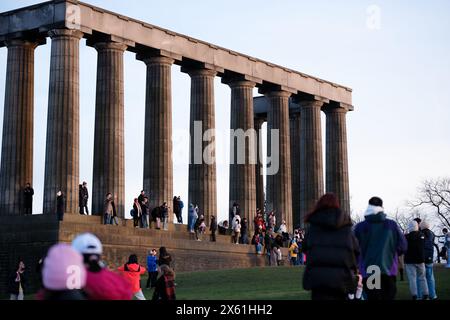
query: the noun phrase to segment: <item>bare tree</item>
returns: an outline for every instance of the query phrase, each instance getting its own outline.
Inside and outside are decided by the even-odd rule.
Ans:
[[[405,233],[408,228],[409,223],[416,218],[421,218],[422,220],[422,215],[420,211],[417,209],[413,210],[401,211],[398,207],[395,211],[395,214],[392,215],[392,219],[397,222],[401,230]]]
[[[414,201],[410,202],[410,206],[414,208],[423,208],[428,210],[436,216],[445,227],[450,228],[450,177],[442,177],[435,179],[425,180],[419,188],[417,197]]]

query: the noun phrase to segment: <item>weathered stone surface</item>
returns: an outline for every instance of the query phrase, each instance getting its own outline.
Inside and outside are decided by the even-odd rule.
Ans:
[[[322,196],[324,191],[323,184],[323,165],[321,127],[321,108],[324,102],[318,101],[301,101],[300,126],[300,201],[300,216],[304,217],[309,211],[313,209],[318,199]]]
[[[19,214],[23,209],[22,189],[28,182],[32,184],[33,176],[33,135],[34,123],[33,119],[34,113],[34,51],[38,43],[23,40],[12,40],[7,43],[8,49],[4,111],[0,176],[0,215]]]
[[[350,201],[349,186],[348,165],[347,144],[346,117],[347,109],[342,107],[325,107],[326,119],[326,191],[336,194],[339,200],[342,210],[350,215]]]
[[[47,214],[56,213],[56,194],[60,189],[66,196],[66,205],[65,212],[73,214],[78,212],[79,161],[79,41],[82,36],[81,32],[74,30],[56,29],[48,32],[52,40],[51,49],[49,94],[48,102],[47,139],[45,166],[44,199],[43,212]]]
[[[191,80],[190,126],[190,134],[191,138],[190,151],[188,203],[198,204],[201,214],[205,215],[205,223],[209,223],[211,214],[217,216],[216,173],[215,148],[215,139],[208,140],[201,143],[194,143],[193,139],[200,134],[203,138],[205,132],[215,129],[214,89],[214,78],[216,71],[205,69],[191,69],[189,73]],[[202,128],[199,133],[195,133],[194,124],[195,120],[201,122]],[[207,158],[203,157],[203,154],[209,154]]]
[[[231,116],[230,129],[236,133],[232,136],[233,142],[230,140],[231,153],[230,164],[229,189],[229,207],[230,209],[235,201],[240,205],[241,218],[247,218],[249,230],[253,230],[253,221],[256,210],[256,192],[255,169],[257,157],[256,149],[257,137],[254,130],[253,95],[253,90],[255,83],[248,81],[233,81],[229,83],[231,90]],[[232,221],[233,217],[231,212],[228,221]],[[239,142],[239,137],[243,137],[243,141]],[[243,135],[248,133],[248,137]]]
[[[113,194],[118,217],[123,217],[125,212],[124,208],[125,190],[124,135],[124,104],[123,55],[127,45],[121,43],[109,42],[100,42],[94,45],[98,53],[96,102],[95,117],[94,146],[94,158],[92,192],[92,210],[93,214],[103,214],[103,210],[104,200],[107,193]]]
[[[268,210],[275,210],[277,227],[285,220],[289,231],[292,232],[293,225],[292,220],[291,165],[289,127],[289,98],[291,93],[284,91],[271,91],[266,94],[270,102],[270,106],[267,117],[267,150],[272,150],[272,143],[276,142],[271,140],[271,130],[278,130],[279,134],[279,140],[278,142],[279,148],[274,151],[278,153],[279,165],[278,170],[274,175],[267,174],[267,191],[266,198]]]
[[[165,202],[171,207],[171,202],[173,195],[173,173],[172,150],[172,101],[171,78],[171,66],[175,60],[169,58],[160,56],[154,57],[142,58],[147,67],[146,102],[145,121],[144,156],[144,174],[143,183],[144,189],[149,195],[149,201],[152,206],[158,206]],[[169,210],[169,222],[173,220],[172,207]]]

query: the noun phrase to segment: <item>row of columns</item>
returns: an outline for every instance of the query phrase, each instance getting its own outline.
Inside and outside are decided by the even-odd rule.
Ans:
[[[270,105],[267,116],[268,138],[268,151],[272,143],[270,129],[279,129],[279,168],[277,174],[267,176],[267,190],[264,196],[262,169],[260,164],[248,163],[254,144],[246,143],[246,163],[241,165],[233,158],[230,167],[230,206],[234,201],[240,204],[242,215],[251,221],[257,208],[276,209],[278,225],[284,219],[289,228],[301,223],[301,217],[312,208],[315,202],[324,193],[320,116],[322,108],[327,113],[326,158],[326,190],[338,194],[344,209],[349,211],[345,108],[325,106],[322,101],[302,101],[300,111],[290,123],[289,110],[290,92],[275,89],[266,92]],[[57,191],[62,190],[66,196],[66,213],[76,213],[78,205],[79,164],[79,41],[84,34],[76,30],[59,29],[48,32],[52,40],[51,53],[43,213],[54,213]],[[124,94],[123,55],[128,46],[124,44],[103,40],[89,43],[98,51],[94,146],[93,195],[93,214],[102,214],[104,195],[109,191],[114,195],[118,216],[124,217]],[[20,210],[20,190],[25,182],[32,182],[34,50],[38,43],[18,40],[8,42],[8,58],[0,183],[0,209],[2,214],[14,214]],[[172,130],[171,74],[172,58],[143,53],[137,56],[147,67],[146,86],[144,166],[143,186],[150,194],[151,205],[170,203],[173,194]],[[189,203],[197,204],[208,222],[211,215],[217,215],[215,141],[208,136],[215,127],[214,98],[214,81],[217,71],[208,67],[182,67],[191,79],[190,126],[191,139],[199,133],[202,138],[201,150],[194,142],[190,144],[189,185]],[[256,129],[259,134],[264,119],[254,118],[253,101],[253,89],[257,83],[240,78],[224,79],[231,89],[231,129]],[[257,159],[262,151],[260,144],[256,144]],[[204,161],[204,154],[209,155],[211,161]],[[196,120],[201,122],[200,129],[195,126]]]

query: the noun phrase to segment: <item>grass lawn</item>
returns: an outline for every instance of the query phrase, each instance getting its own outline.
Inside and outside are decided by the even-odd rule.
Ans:
[[[310,297],[310,293],[302,289],[302,285],[303,267],[265,267],[263,268],[254,268],[211,271],[178,273],[176,279],[177,287],[176,292],[178,300],[225,300],[229,299],[242,300],[248,299],[293,300],[308,300]],[[438,299],[450,300],[450,269],[446,269],[441,266],[438,266],[434,268],[435,275]],[[401,282],[397,281],[398,290],[397,299],[411,300],[405,274],[405,281]],[[149,300],[152,296],[152,290],[143,289],[144,293]],[[143,286],[145,289],[145,282]]]

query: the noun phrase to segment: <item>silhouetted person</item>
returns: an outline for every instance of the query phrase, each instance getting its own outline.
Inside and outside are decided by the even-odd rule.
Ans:
[[[79,207],[80,211],[79,213],[84,215],[86,211],[87,216],[89,214],[88,205],[87,207],[89,195],[86,182],[82,182],[84,183],[79,186]]]
[[[32,188],[30,183],[27,183],[23,191],[24,209],[24,214],[32,214],[33,198],[34,193],[34,189]]]
[[[57,192],[57,200],[56,198],[57,203],[57,207],[56,212],[58,221],[63,221],[64,214],[65,208],[65,197],[62,191],[61,190]]]

